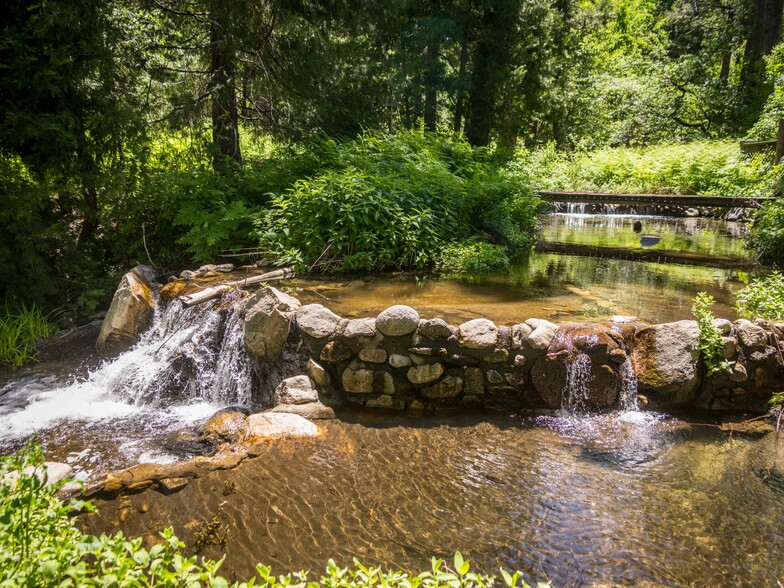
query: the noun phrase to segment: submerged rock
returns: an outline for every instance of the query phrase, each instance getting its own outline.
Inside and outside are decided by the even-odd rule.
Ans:
[[[129,348],[139,341],[140,336],[148,327],[152,321],[154,308],[153,294],[154,274],[152,269],[146,266],[139,265],[124,275],[114,295],[110,308],[103,322],[96,346],[99,353],[112,354],[121,352]]]
[[[307,419],[322,420],[335,418],[335,411],[330,407],[326,406],[320,402],[311,402],[306,404],[280,404],[272,408],[267,412],[280,413],[295,414]]]
[[[295,436],[318,436],[318,427],[303,417],[295,414],[274,412],[264,412],[250,415],[247,419],[241,431],[241,440],[246,441],[255,437],[271,438]]]

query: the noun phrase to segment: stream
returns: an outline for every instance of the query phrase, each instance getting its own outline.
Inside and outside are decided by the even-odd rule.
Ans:
[[[190,548],[196,531],[215,515],[221,522],[226,544],[208,546],[202,555],[227,558],[222,571],[240,578],[253,574],[256,561],[272,564],[276,573],[309,568],[318,573],[330,557],[347,566],[353,557],[388,568],[425,569],[432,555],[449,558],[457,549],[472,560],[474,570],[521,569],[527,580],[552,580],[554,586],[775,585],[784,575],[784,469],[771,436],[730,436],[714,417],[629,410],[597,415],[562,411],[390,414],[338,407],[336,420],[319,422],[320,437],[271,442],[266,453],[231,470],[211,472],[170,497],[149,491],[98,504],[101,513],[79,519],[89,532],[122,530],[152,542],[156,533],[170,524]],[[693,295],[702,290],[716,297],[715,315],[735,319],[734,296],[751,277],[765,274],[742,244],[744,224],[714,219],[570,213],[546,216],[541,245],[502,274],[450,280],[407,274],[338,279],[297,278],[290,289],[303,303],[318,302],[347,317],[373,316],[394,303],[414,306],[423,317],[439,316],[454,324],[482,316],[507,326],[535,316],[553,321],[605,321],[612,315],[631,315],[656,323],[690,318]],[[133,349],[103,363],[88,355],[27,368],[0,381],[0,453],[14,451],[35,436],[49,459],[69,462],[83,481],[141,462],[172,463],[211,450],[195,441],[193,430],[219,408],[238,405],[257,408],[239,322],[212,303],[188,310],[175,303],[157,310],[153,326]],[[666,252],[689,252],[691,260],[674,263]],[[641,249],[668,262],[639,259]]]

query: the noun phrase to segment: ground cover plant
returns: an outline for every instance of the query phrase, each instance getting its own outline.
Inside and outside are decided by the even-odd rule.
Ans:
[[[54,494],[61,484],[46,486],[43,466],[44,458],[38,445],[30,444],[16,454],[0,457],[0,587],[57,586],[191,587],[210,586],[214,588],[232,586],[239,588],[258,586],[268,588],[361,588],[375,586],[407,588],[489,588],[500,585],[509,588],[528,588],[519,572],[512,574],[502,570],[500,577],[473,572],[460,553],[455,553],[452,570],[441,560],[433,558],[430,571],[414,574],[361,565],[356,559],[351,567],[342,568],[330,559],[322,576],[314,578],[303,572],[276,576],[268,566],[257,564],[255,577],[241,582],[230,582],[219,573],[222,562],[185,555],[184,546],[169,528],[162,532],[160,542],[149,549],[142,546],[142,539],[125,537],[122,532],[98,537],[84,534],[77,529],[71,516],[74,512],[93,508],[88,502],[73,500],[63,504]]]
[[[30,308],[23,305],[18,311],[13,311],[6,308],[0,315],[0,363],[15,369],[27,362],[35,359],[38,354],[38,341],[52,336],[57,329],[51,317],[44,314],[40,308],[33,304]]]
[[[764,278],[753,280],[742,290],[737,295],[736,306],[740,316],[750,319],[760,318],[768,320],[779,320],[784,319],[784,275],[778,272],[773,272]]]
[[[705,364],[708,376],[718,373],[730,371],[731,367],[729,363],[724,357],[724,343],[720,329],[716,325],[714,316],[711,307],[715,302],[712,296],[704,292],[699,292],[695,298],[692,307],[692,313],[697,321],[699,329],[699,349]]]

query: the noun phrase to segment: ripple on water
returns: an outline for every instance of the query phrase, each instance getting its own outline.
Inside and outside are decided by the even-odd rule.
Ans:
[[[627,584],[682,585],[766,584],[783,574],[782,541],[784,537],[784,500],[752,472],[770,456],[768,442],[736,439],[730,444],[719,430],[692,428],[685,422],[655,414],[620,414],[589,417],[491,415],[443,418],[377,417],[364,424],[349,420],[323,423],[320,438],[274,442],[264,455],[229,472],[216,472],[193,482],[183,491],[165,499],[149,492],[129,499],[153,504],[149,514],[132,516],[123,525],[141,535],[175,521],[178,533],[189,543],[194,526],[216,513],[221,502],[228,530],[226,572],[250,575],[257,560],[273,564],[277,571],[307,568],[321,570],[329,556],[346,565],[355,556],[367,562],[412,569],[428,567],[430,555],[449,557],[457,549],[471,558],[477,569],[493,571],[500,567],[523,569],[528,578],[552,579],[555,585]],[[110,528],[118,507],[112,503],[102,505],[103,517],[88,520],[93,531]],[[223,496],[224,479],[235,481],[237,493]],[[219,548],[205,554],[220,558]]]

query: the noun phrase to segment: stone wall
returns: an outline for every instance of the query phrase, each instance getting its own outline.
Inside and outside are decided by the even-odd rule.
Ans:
[[[310,353],[309,374],[323,395],[334,400],[375,408],[400,409],[428,409],[444,407],[505,407],[595,409],[636,406],[638,393],[644,403],[659,405],[689,405],[716,410],[763,409],[772,393],[784,389],[784,362],[781,351],[782,326],[764,322],[716,320],[725,339],[725,356],[733,365],[731,373],[706,376],[698,348],[698,329],[696,321],[649,325],[628,317],[618,317],[606,324],[554,324],[542,319],[530,319],[512,326],[500,326],[480,317],[455,327],[438,318],[422,318],[413,307],[391,306],[375,318],[343,319],[319,304],[309,304],[291,313],[292,322]]]

